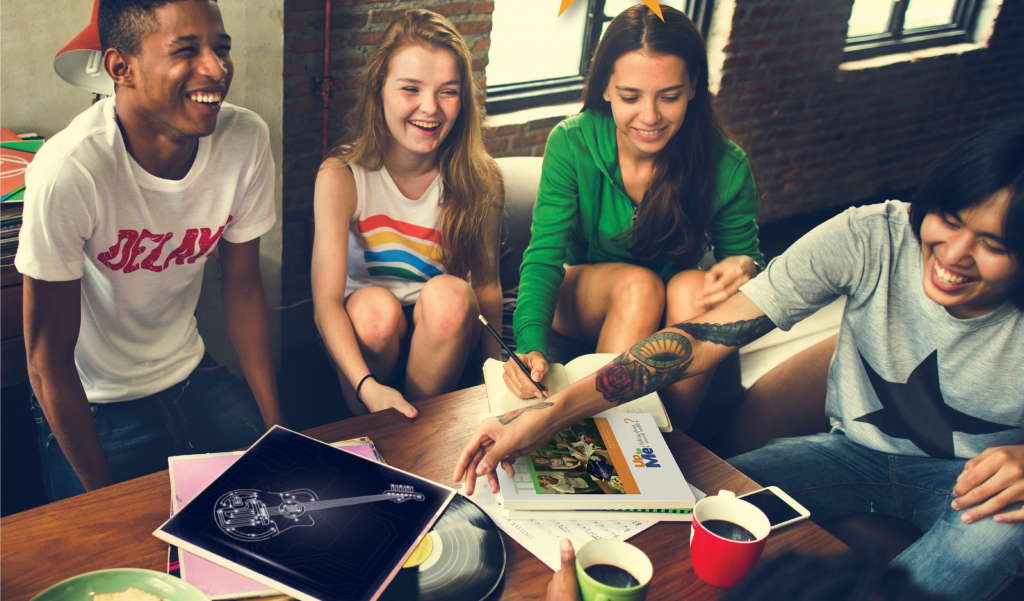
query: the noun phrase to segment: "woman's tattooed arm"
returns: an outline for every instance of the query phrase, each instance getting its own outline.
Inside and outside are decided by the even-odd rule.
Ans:
[[[617,404],[634,400],[688,377],[687,372],[693,360],[692,341],[682,334],[670,331],[662,331],[640,342],[597,372],[596,389],[610,402]],[[726,346],[741,346],[753,341],[776,327],[765,315],[754,319],[725,324],[683,323],[671,326],[670,330],[679,330],[694,339]]]

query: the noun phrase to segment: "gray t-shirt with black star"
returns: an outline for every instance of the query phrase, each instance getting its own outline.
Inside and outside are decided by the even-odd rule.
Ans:
[[[1010,300],[988,314],[973,319],[956,319],[924,294],[922,252],[909,224],[908,204],[890,200],[883,204],[850,209],[813,230],[770,264],[765,271],[740,289],[783,331],[841,296],[849,297],[841,325],[837,349],[829,368],[826,411],[835,429],[842,429],[852,441],[879,451],[903,455],[970,458],[989,447],[1024,444],[1024,318]]]

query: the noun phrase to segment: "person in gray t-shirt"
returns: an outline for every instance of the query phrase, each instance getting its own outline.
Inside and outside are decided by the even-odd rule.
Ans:
[[[848,297],[835,353],[828,372],[826,411],[833,425],[831,433],[775,440],[765,447],[730,460],[735,467],[762,485],[778,485],[809,509],[816,521],[848,513],[881,511],[912,521],[925,535],[896,559],[924,589],[957,600],[988,600],[1024,571],[1024,284],[1020,265],[1024,250],[1024,119],[1016,119],[986,130],[945,154],[930,170],[911,204],[895,202],[849,210],[806,235],[721,306],[691,321],[671,326],[638,344],[596,373],[526,411],[483,421],[463,451],[454,473],[492,474],[498,462],[535,449],[562,425],[708,370],[738,348],[778,326],[785,329],[842,295]]]

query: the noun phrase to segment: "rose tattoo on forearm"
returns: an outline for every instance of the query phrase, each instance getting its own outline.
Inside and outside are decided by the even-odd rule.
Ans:
[[[664,330],[638,343],[597,372],[596,388],[607,401],[617,404],[634,400],[688,377],[687,371],[693,360],[693,349],[691,341],[683,334]],[[694,339],[726,346],[741,346],[759,338],[776,327],[766,315],[752,320],[745,320],[727,324],[685,323],[675,325],[670,328],[680,330]]]
[[[597,372],[597,389],[609,402],[620,403],[630,401],[643,396],[654,390],[682,379],[692,360],[692,346],[685,336],[672,332],[660,332],[632,347],[628,353],[619,356],[610,364]]]

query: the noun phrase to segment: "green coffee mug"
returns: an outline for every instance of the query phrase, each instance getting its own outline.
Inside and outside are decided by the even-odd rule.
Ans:
[[[576,571],[583,601],[644,601],[648,587],[653,574],[653,567],[648,557],[636,547],[623,541],[604,539],[589,541],[579,549],[576,555]],[[638,585],[625,588],[610,586],[596,580],[586,573],[586,568],[601,564],[610,565],[626,571],[638,581]]]

